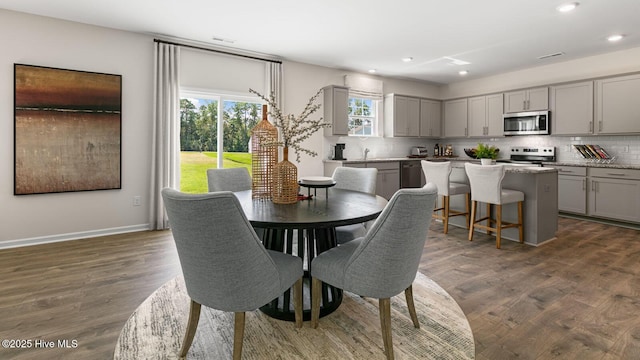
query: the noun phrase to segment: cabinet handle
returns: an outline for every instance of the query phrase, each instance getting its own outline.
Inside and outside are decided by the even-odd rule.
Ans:
[[[614,176],[625,176],[628,174],[622,173],[607,173],[607,175]]]
[[[586,189],[586,179],[583,179],[582,184],[582,190],[585,191]]]
[[[603,125],[602,121],[599,121],[599,131],[602,131],[603,129]]]
[[[594,191],[595,193],[595,181],[593,180],[591,180],[591,191]]]
[[[593,127],[593,121],[590,121],[589,124],[589,132],[593,132],[594,128]]]
[[[468,134],[468,128],[465,127],[465,130],[464,133],[466,137]]]

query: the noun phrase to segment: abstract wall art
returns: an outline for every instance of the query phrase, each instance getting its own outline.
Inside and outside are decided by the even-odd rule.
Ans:
[[[121,189],[121,75],[116,75],[19,64],[14,65],[14,194],[19,195],[115,189]]]

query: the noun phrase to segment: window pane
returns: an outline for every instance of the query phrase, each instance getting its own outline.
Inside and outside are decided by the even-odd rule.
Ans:
[[[378,135],[375,132],[375,124],[377,117],[377,108],[375,100],[362,98],[349,98],[349,135],[368,136]]]

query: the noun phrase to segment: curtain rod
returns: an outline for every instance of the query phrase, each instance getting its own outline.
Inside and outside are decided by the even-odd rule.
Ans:
[[[247,55],[234,53],[220,50],[203,47],[198,46],[167,41],[159,39],[154,39],[154,42],[162,43],[166,44],[173,45],[190,48],[201,50],[208,51],[234,56],[257,60],[275,63],[282,64],[282,61],[263,58]]]

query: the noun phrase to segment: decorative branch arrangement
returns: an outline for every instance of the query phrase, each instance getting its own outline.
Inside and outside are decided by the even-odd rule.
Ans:
[[[315,104],[315,102],[322,92],[322,88],[313,96],[309,100],[301,114],[297,118],[292,114],[284,115],[276,102],[275,95],[272,91],[268,98],[252,89],[248,90],[266,101],[269,106],[269,114],[273,119],[273,123],[280,131],[283,139],[272,143],[264,143],[263,146],[276,146],[289,147],[295,150],[296,154],[296,161],[300,163],[300,153],[303,152],[313,157],[318,156],[317,152],[302,147],[301,143],[307,139],[314,133],[320,129],[330,127],[332,124],[324,122],[322,117],[316,120],[310,120],[309,117],[320,108],[320,104]]]

